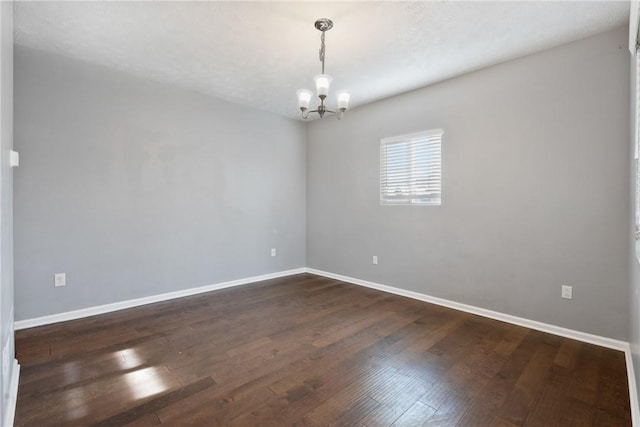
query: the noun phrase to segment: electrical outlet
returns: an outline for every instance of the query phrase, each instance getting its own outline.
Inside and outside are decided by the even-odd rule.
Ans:
[[[271,256],[274,257],[276,256],[276,248],[271,248]]]
[[[378,256],[373,256],[373,257],[372,261],[373,265],[377,265],[378,263]]]
[[[66,273],[58,273],[54,275],[54,285],[55,287],[59,287],[66,286]]]
[[[562,288],[562,292],[561,294],[562,298],[567,299],[572,299],[572,286],[563,285]]]
[[[10,167],[19,167],[19,153],[15,151],[11,150],[9,152],[10,156],[9,157],[10,163]]]

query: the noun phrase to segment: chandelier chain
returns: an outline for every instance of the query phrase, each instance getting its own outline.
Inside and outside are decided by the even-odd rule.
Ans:
[[[322,31],[321,38],[321,47],[319,51],[319,58],[322,64],[322,74],[326,73],[325,72],[325,31]]]

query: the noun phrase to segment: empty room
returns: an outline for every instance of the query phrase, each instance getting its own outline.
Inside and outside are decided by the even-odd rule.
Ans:
[[[1,426],[401,426],[640,426],[637,383],[640,378],[640,66],[637,1],[425,1],[421,2],[203,1],[0,1],[0,422]]]

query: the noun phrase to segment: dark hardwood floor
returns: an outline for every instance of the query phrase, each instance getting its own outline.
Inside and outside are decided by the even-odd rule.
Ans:
[[[631,425],[625,361],[623,353],[461,312],[312,275],[302,274],[44,327],[16,332],[17,358],[22,365],[16,414],[17,426],[152,426],[156,425],[193,426],[424,426],[546,426]]]

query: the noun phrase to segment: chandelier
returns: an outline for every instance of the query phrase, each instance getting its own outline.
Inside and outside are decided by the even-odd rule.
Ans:
[[[309,105],[313,94],[312,90],[304,89],[297,90],[298,105],[301,111],[302,118],[307,119],[310,113],[316,113],[322,118],[327,113],[336,114],[338,119],[342,119],[345,111],[347,110],[350,99],[350,93],[344,90],[336,91],[337,104],[337,111],[329,110],[325,105],[325,101],[327,97],[332,80],[331,76],[325,73],[325,32],[329,30],[333,27],[333,23],[330,19],[322,18],[315,21],[315,28],[321,32],[321,46],[319,52],[319,56],[322,66],[321,74],[316,75],[314,79],[317,95],[320,100],[320,103],[315,110],[309,111]]]

